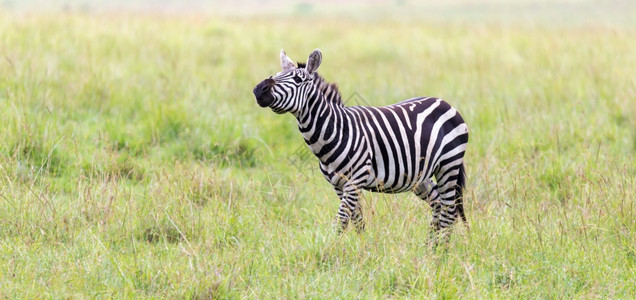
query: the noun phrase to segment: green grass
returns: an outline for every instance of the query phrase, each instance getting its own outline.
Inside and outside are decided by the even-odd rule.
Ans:
[[[0,297],[102,297],[323,298],[412,297],[632,298],[636,296],[636,46],[636,31],[627,27],[603,25],[563,26],[380,20],[350,20],[312,17],[250,18],[134,15],[0,14],[0,230]],[[279,116],[257,105],[250,90],[261,80],[278,71],[278,51],[283,47],[292,58],[303,61],[316,46],[323,51],[322,76],[338,83],[345,99],[356,92],[372,105],[388,104],[414,96],[441,96],[463,113],[471,132],[466,161],[469,175],[466,208],[471,230],[458,226],[446,250],[433,251],[426,246],[430,209],[413,195],[363,194],[367,232],[336,235],[334,224],[338,200],[330,185],[318,174],[316,158],[308,157],[292,116]]]

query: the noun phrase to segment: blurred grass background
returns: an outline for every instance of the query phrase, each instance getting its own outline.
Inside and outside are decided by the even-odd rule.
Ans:
[[[634,5],[627,1],[453,1],[444,3],[399,1],[351,2],[345,6],[332,2],[241,1],[233,5],[201,2],[4,1],[0,3],[0,251],[0,295],[10,297],[140,297],[255,298],[344,297],[565,297],[632,298],[635,294],[636,227],[634,201],[636,174],[636,38]],[[250,90],[261,80],[278,71],[278,51],[283,47],[292,58],[302,62],[316,46],[323,50],[322,76],[339,84],[343,97],[379,106],[416,96],[440,96],[454,105],[465,117],[472,134],[466,160],[469,176],[467,211],[471,232],[460,224],[446,252],[426,248],[430,209],[411,195],[363,194],[368,230],[360,236],[352,232],[337,236],[332,225],[339,200],[317,170],[317,160],[308,156],[293,117],[276,115],[257,106]]]

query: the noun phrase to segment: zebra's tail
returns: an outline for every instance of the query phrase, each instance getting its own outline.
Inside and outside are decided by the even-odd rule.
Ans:
[[[463,203],[463,191],[465,187],[466,181],[466,176],[465,167],[463,163],[460,165],[459,172],[457,182],[458,183],[456,204],[458,212],[460,217],[466,225],[469,228],[467,220],[465,214]]]

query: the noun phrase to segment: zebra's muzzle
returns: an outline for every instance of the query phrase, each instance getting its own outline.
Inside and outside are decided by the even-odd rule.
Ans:
[[[252,90],[255,96],[258,104],[262,107],[266,107],[270,105],[274,100],[271,90],[275,83],[273,79],[266,79],[259,84]]]

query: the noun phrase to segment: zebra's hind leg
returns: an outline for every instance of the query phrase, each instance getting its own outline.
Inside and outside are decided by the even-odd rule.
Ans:
[[[353,211],[351,219],[352,219],[355,228],[357,233],[362,233],[365,229],[365,222],[363,218],[362,210],[360,204],[358,204],[358,205],[354,211]]]
[[[417,187],[414,189],[414,193],[421,199],[427,202],[431,206],[432,212],[432,218],[430,224],[431,227],[429,237],[429,242],[433,245],[434,249],[441,241],[448,242],[450,235],[450,224],[442,220],[447,220],[443,216],[445,209],[440,196],[437,185],[431,177]]]
[[[466,220],[463,208],[463,190],[465,183],[464,164],[459,159],[459,163],[450,164],[442,167],[435,175],[437,180],[438,192],[441,199],[441,203],[443,208],[440,215],[440,225],[442,228],[451,226],[460,218],[466,222]]]
[[[350,221],[353,221],[356,231],[360,234],[365,228],[365,223],[363,217],[362,210],[359,201],[359,191],[352,185],[345,185],[345,187],[341,188],[336,187],[336,191],[341,201],[338,210],[338,217],[340,221],[340,227],[338,232],[342,232],[347,228]]]
[[[465,172],[463,162],[460,158],[442,166],[435,175],[437,183],[436,186],[437,201],[440,207],[438,217],[440,230],[444,233],[446,240],[449,239],[453,224],[460,218],[465,221],[468,228],[463,208],[463,190],[465,183]]]

